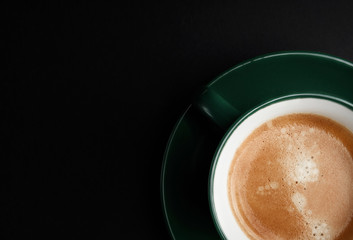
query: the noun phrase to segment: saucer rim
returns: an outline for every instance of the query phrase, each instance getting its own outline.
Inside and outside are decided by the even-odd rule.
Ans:
[[[342,58],[336,57],[332,55],[324,53],[312,51],[281,51],[279,52],[271,52],[266,54],[260,55],[242,62],[233,66],[220,74],[215,78],[208,83],[205,87],[206,89],[212,87],[216,83],[232,72],[237,70],[251,63],[263,60],[277,57],[290,56],[308,56],[321,58],[329,60],[340,63],[346,65],[351,68],[353,68],[353,63],[346,60]],[[167,225],[169,233],[173,239],[176,239],[173,229],[171,225],[166,204],[165,197],[165,173],[168,160],[168,154],[170,150],[173,140],[177,132],[180,125],[191,108],[192,104],[189,104],[184,112],[182,113],[173,127],[170,135],[167,142],[163,156],[160,178],[160,194],[163,211],[164,219]],[[215,227],[220,237],[222,237],[216,224],[215,223]],[[213,165],[213,159],[210,168],[210,172]],[[213,214],[211,215],[213,222],[214,220]],[[227,134],[225,132],[224,136]],[[217,149],[215,153],[216,155]]]

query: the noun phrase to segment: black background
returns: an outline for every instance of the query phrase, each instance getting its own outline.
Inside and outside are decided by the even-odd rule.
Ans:
[[[1,80],[0,108],[1,170],[1,222],[3,239],[14,239],[24,234],[30,239],[47,238],[82,239],[169,239],[169,234],[164,221],[160,200],[159,183],[162,160],[165,146],[174,124],[191,101],[198,89],[231,66],[258,55],[276,51],[291,50],[303,50],[323,52],[353,61],[353,1],[287,1],[234,1],[142,1],[99,3],[74,2],[50,4],[29,3],[1,4],[1,11],[4,18],[2,54],[5,60],[5,75]]]

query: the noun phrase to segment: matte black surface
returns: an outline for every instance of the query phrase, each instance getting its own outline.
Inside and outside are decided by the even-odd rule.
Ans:
[[[1,12],[5,18],[3,27],[5,70],[0,84],[0,132],[1,174],[4,179],[1,184],[1,221],[5,230],[0,233],[7,239],[14,239],[24,233],[28,239],[36,239],[41,236],[49,238],[81,239],[89,237],[95,239],[168,239],[169,235],[163,218],[160,202],[159,182],[163,153],[171,130],[180,115],[192,100],[194,93],[220,73],[240,62],[261,54],[285,50],[302,50],[323,52],[353,61],[353,2],[316,1],[274,2],[270,5],[265,1],[185,1],[165,2],[151,1],[131,2],[127,4],[117,3],[59,3],[50,5],[37,3],[8,5],[1,3]]]

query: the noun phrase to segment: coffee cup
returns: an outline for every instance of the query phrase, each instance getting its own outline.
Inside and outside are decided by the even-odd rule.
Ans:
[[[353,104],[337,97],[324,94],[304,93],[281,96],[267,101],[251,109],[242,115],[217,93],[206,89],[198,101],[199,109],[218,125],[227,130],[216,151],[210,171],[209,184],[209,202],[212,216],[216,227],[221,237],[227,239],[353,239]]]

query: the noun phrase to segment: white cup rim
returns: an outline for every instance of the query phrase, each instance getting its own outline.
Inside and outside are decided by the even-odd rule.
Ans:
[[[252,115],[260,110],[265,108],[276,103],[297,99],[310,99],[310,98],[326,100],[336,103],[343,106],[347,108],[353,112],[353,104],[343,99],[329,95],[324,94],[308,93],[300,93],[298,94],[294,94],[282,96],[272,99],[261,104],[252,109],[245,113],[237,119],[227,131],[220,142],[214,155],[210,170],[208,186],[208,190],[209,204],[211,215],[216,228],[219,234],[223,239],[227,239],[225,235],[224,231],[221,226],[220,220],[218,218],[214,200],[214,183],[215,173],[221,152],[223,151],[225,145],[228,141],[230,137],[237,128]]]

